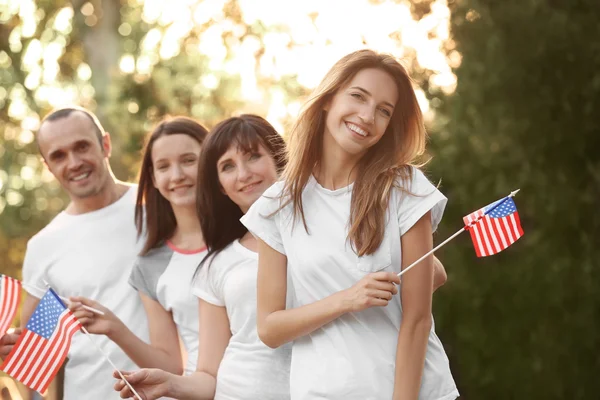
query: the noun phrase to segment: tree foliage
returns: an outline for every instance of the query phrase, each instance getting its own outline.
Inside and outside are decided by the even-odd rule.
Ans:
[[[562,2],[547,0],[511,0],[500,2],[480,0],[456,0],[450,4],[452,12],[451,33],[462,62],[456,72],[458,83],[456,91],[441,102],[431,145],[435,157],[431,167],[435,176],[443,176],[442,189],[450,199],[442,230],[444,236],[458,229],[462,216],[519,188],[520,192],[515,199],[526,235],[505,252],[487,259],[476,259],[466,236],[446,249],[442,255],[451,279],[436,305],[438,319],[443,328],[442,336],[464,397],[468,399],[588,399],[595,396],[600,360],[600,338],[597,334],[600,308],[600,250],[598,246],[600,219],[597,209],[600,199],[600,122],[594,114],[600,108],[600,3],[594,0]]]

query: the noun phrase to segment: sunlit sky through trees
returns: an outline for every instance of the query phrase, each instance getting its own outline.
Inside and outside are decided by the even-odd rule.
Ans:
[[[203,91],[216,90],[223,76],[239,76],[239,87],[235,94],[243,106],[236,112],[252,112],[265,116],[281,133],[285,132],[286,124],[297,115],[305,98],[301,96],[293,97],[278,82],[284,77],[292,77],[306,92],[315,87],[334,62],[347,53],[365,47],[395,55],[414,73],[427,80],[428,89],[450,93],[456,88],[456,77],[451,70],[460,64],[461,58],[449,36],[450,11],[445,0],[432,1],[428,13],[416,17],[408,1],[360,0],[193,0],[121,0],[121,24],[117,27],[122,49],[111,73],[140,83],[150,78],[159,64],[183,55],[201,55],[209,59],[197,79],[188,85]],[[73,34],[76,20],[82,21],[90,29],[96,28],[109,1],[54,1],[58,5],[48,16],[35,0],[0,0],[0,23],[19,21],[10,31],[8,42],[11,55],[0,49],[0,68],[8,70],[18,57],[19,83],[0,87],[0,107],[6,107],[10,122],[4,125],[3,139],[0,143],[0,156],[5,150],[2,145],[10,141],[22,149],[32,143],[42,115],[40,111],[70,104],[80,104],[94,109],[98,88],[92,84],[94,71],[81,51],[68,57],[73,73],[62,74],[69,44],[82,39]],[[21,154],[20,171],[0,169],[0,190],[5,192],[6,202],[0,200],[0,214],[6,204],[17,206],[22,203],[21,189],[31,190],[43,183],[55,185],[49,173],[41,167],[38,156]],[[431,118],[430,104],[423,90],[416,84],[415,89],[426,118]],[[124,105],[126,112],[137,114],[141,106],[133,99]],[[137,10],[125,17],[123,9]],[[47,204],[38,204],[35,208],[46,209]],[[43,196],[38,196],[40,202],[48,202]],[[141,31],[135,24],[145,24]],[[193,34],[195,41],[187,40]],[[413,0],[412,6],[421,2]]]

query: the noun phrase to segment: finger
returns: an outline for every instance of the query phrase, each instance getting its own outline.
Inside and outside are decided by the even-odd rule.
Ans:
[[[121,379],[121,374],[126,377],[132,374],[132,372],[121,370],[114,370],[113,373],[113,377],[119,379]]]
[[[98,303],[95,301],[84,297],[80,297],[79,300],[82,304],[87,306],[90,307],[98,309],[102,308],[102,306]]]
[[[139,370],[141,371],[132,372],[127,374],[124,374],[124,376],[131,385],[134,385],[144,381],[145,377],[143,370]]]
[[[383,290],[375,290],[370,293],[370,297],[372,297],[378,299],[383,299],[388,301],[392,299],[393,298],[393,294],[391,292]]]
[[[83,326],[86,327],[91,324],[93,323],[93,319],[85,317],[81,318],[78,318],[78,322]]]
[[[398,291],[397,286],[392,283],[388,282],[378,281],[374,281],[372,286],[374,289],[387,291],[391,293],[392,294],[396,294]]]
[[[125,386],[120,392],[120,397],[125,399],[133,397],[133,394],[129,388],[130,387]]]
[[[114,390],[118,392],[119,392],[123,389],[124,385],[125,385],[123,381],[119,379],[114,385]]]
[[[80,310],[73,312],[73,314],[78,320],[84,319],[82,318],[90,319],[90,320],[94,318],[94,314],[86,310]]]
[[[375,297],[369,299],[369,307],[380,307],[387,306],[388,304],[388,300],[380,298],[375,298]]]
[[[385,280],[389,282],[397,285],[400,284],[400,278],[396,273],[392,272],[383,272],[384,276],[384,278],[380,280]]]

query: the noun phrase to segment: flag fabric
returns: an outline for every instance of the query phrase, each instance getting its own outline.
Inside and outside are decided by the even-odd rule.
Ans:
[[[515,204],[512,197],[506,197],[472,213],[464,217],[465,229],[469,230],[478,258],[495,254],[507,248],[517,240],[524,234]]]
[[[10,326],[19,306],[21,284],[19,280],[0,274],[0,337],[4,335]]]
[[[53,378],[59,370],[67,355],[73,334],[82,326],[53,290],[49,289],[39,303],[14,347],[0,368],[3,371],[30,388],[44,394]]]

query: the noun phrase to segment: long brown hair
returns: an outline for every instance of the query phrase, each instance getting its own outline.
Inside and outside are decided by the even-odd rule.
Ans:
[[[174,234],[177,223],[171,204],[160,193],[153,183],[152,149],[154,144],[160,137],[178,134],[185,134],[202,144],[208,133],[207,129],[192,119],[184,117],[176,117],[162,120],[148,137],[143,153],[142,164],[140,170],[135,212],[135,222],[139,238],[146,229],[146,239],[140,255],[144,255],[167,240]]]
[[[372,68],[381,70],[389,74],[397,85],[398,101],[383,137],[365,153],[357,165],[357,176],[353,187],[348,235],[352,245],[359,256],[374,253],[382,242],[385,230],[385,216],[392,188],[397,185],[400,189],[410,182],[411,165],[425,150],[426,134],[421,111],[409,75],[403,66],[392,56],[368,50],[360,50],[344,56],[330,69],[304,106],[289,136],[289,161],[283,174],[284,182],[283,196],[287,203],[293,203],[294,218],[301,216],[306,230],[306,225],[302,201],[302,193],[311,175],[323,156],[322,146],[326,114],[324,108],[337,92],[348,84],[359,71]]]
[[[232,117],[221,122],[212,129],[203,147],[198,168],[197,201],[197,211],[203,234],[204,240],[209,250],[204,260],[219,252],[235,240],[241,238],[247,231],[246,227],[239,221],[243,214],[240,208],[226,195],[222,191],[218,175],[217,164],[222,155],[233,145],[242,151],[247,152],[256,151],[259,145],[263,145],[274,161],[278,174],[282,171],[286,163],[285,144],[282,138],[269,122],[257,115],[245,114],[238,117]]]

